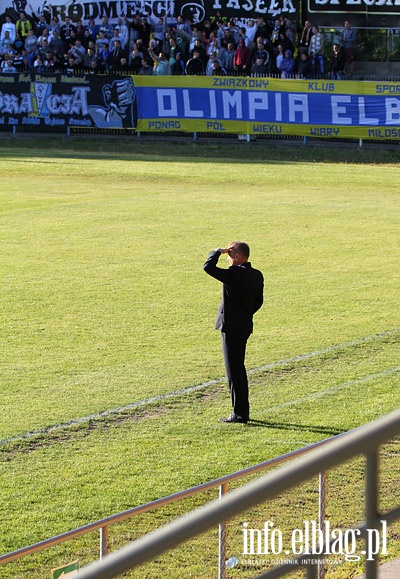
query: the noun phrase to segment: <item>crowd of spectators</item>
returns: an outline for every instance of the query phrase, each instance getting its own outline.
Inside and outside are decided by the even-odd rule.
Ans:
[[[323,32],[308,20],[298,31],[292,21],[283,17],[276,19],[273,26],[266,23],[263,17],[245,21],[216,19],[214,24],[207,20],[197,26],[180,16],[171,24],[160,18],[153,20],[147,15],[136,14],[130,21],[121,15],[116,24],[110,24],[108,17],[103,17],[99,25],[90,19],[85,25],[82,21],[72,22],[68,16],[62,21],[44,16],[38,17],[21,12],[16,23],[7,14],[1,27],[0,44],[0,73],[34,72],[43,74],[59,72],[72,76],[79,73],[124,73],[144,75],[209,75],[278,76],[284,78],[315,78],[328,76],[340,80],[351,75],[354,58],[353,49],[355,30],[347,20],[340,35],[333,44],[330,57],[326,58],[326,48]]]

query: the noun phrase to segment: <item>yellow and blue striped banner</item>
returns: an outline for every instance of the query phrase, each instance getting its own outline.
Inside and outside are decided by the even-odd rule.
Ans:
[[[136,90],[138,122],[137,129],[144,132],[176,131],[187,132],[232,133],[258,135],[290,135],[329,138],[400,139],[400,83],[386,82],[311,80],[227,77],[173,77],[163,76],[143,77],[135,76],[134,81]]]

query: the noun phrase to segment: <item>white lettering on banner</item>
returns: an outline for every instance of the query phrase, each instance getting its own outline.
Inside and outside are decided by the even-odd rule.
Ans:
[[[158,116],[162,117],[166,116],[167,117],[171,116],[178,117],[178,112],[177,97],[175,89],[157,89]],[[169,100],[169,109],[168,106],[168,98]]]
[[[375,117],[368,118],[366,117],[365,106],[365,98],[363,97],[359,97],[358,99],[360,116],[359,123],[361,125],[375,125],[379,124],[379,118],[373,118]]]
[[[340,116],[344,115],[348,112],[345,105],[351,105],[351,96],[342,96],[336,95],[331,97],[332,109],[332,123],[335,124],[350,125],[354,122],[350,116]],[[385,117],[385,125],[400,125],[400,99],[387,97],[385,101],[384,109],[386,114]],[[358,122],[359,125],[374,125],[379,124],[379,119],[375,117],[367,118],[366,114],[365,97],[358,97],[358,104],[357,108],[359,117]]]
[[[275,93],[275,107],[276,121],[278,122],[282,122],[282,98],[282,94],[280,93]]]
[[[240,8],[239,0],[229,0],[226,6],[228,8],[232,8],[237,10],[241,9]]]
[[[210,92],[209,90],[210,104],[210,117],[213,118],[217,118],[217,110],[216,95],[216,91],[212,90]]]
[[[77,114],[88,115],[87,94],[91,89],[88,87],[80,87],[72,87],[72,94],[51,94],[46,97],[45,101],[49,114],[63,114],[67,115]],[[34,103],[35,95],[32,93],[21,93],[21,95],[9,94],[0,92],[0,109],[1,113],[10,114],[31,114],[35,113]],[[40,107],[39,108],[39,117],[40,115]]]
[[[303,123],[309,123],[309,114],[308,95],[304,94],[304,95],[289,94],[289,121],[294,123],[298,122]],[[296,113],[300,113],[303,117],[301,119],[296,121]]]
[[[191,109],[190,100],[190,91],[188,90],[183,90],[183,91],[184,113],[185,117],[189,117],[200,118],[204,116],[204,111]]]
[[[98,0],[86,1],[66,0],[62,4],[58,0],[48,4],[42,0],[30,0],[27,12],[29,16],[43,14],[49,17],[53,17],[64,21],[67,16],[74,22],[80,19],[85,20],[94,19],[98,24],[105,15],[112,23],[116,23],[118,18],[124,14],[126,18],[132,19],[135,14],[147,12],[151,20],[156,21],[158,17],[174,18],[176,11],[176,0]],[[297,13],[293,0],[209,0],[205,8],[208,15],[224,10],[236,12],[238,17],[247,18],[246,14],[268,14],[274,17],[283,13]],[[197,0],[198,5],[202,6],[204,12],[204,4],[201,0]],[[193,0],[193,5],[196,6],[196,0]]]
[[[386,110],[386,125],[400,125],[400,99],[394,98],[385,98]]]
[[[268,93],[264,92],[249,92],[249,120],[256,120],[256,110],[268,110]]]
[[[292,0],[283,0],[283,5],[282,12],[295,12],[296,10],[293,4]]]
[[[250,0],[247,0],[241,7],[242,10],[247,11],[251,11],[253,10],[253,6]]]
[[[68,95],[65,94],[61,95],[53,94],[46,98],[46,103],[50,113],[53,114],[79,114],[86,115],[88,114],[88,110],[86,94],[90,91],[90,87],[72,87],[72,94]]]
[[[156,90],[157,98],[157,115],[160,119],[167,117],[201,118],[227,120],[245,120],[263,123],[280,123],[307,124],[314,123],[348,126],[400,125],[400,98],[392,97],[381,97],[379,107],[365,96],[339,95],[327,95],[320,103],[326,109],[323,114],[319,111],[313,116],[309,100],[311,95],[304,93],[286,93],[282,92],[227,90],[205,90],[202,100],[189,89],[161,88]],[[51,103],[54,108],[59,107],[61,112],[65,112],[63,106],[76,112],[80,105],[84,115],[84,91],[89,89],[75,86],[73,95],[63,95],[64,101],[58,96]],[[14,113],[19,107],[14,103],[7,108]],[[58,112],[52,108],[51,112]],[[243,119],[243,114],[248,116]],[[380,117],[376,116],[379,111]]]
[[[254,12],[257,14],[265,14],[267,13],[274,16],[284,13],[295,13],[296,9],[293,3],[293,0],[269,0],[269,6],[266,2],[266,0],[226,0],[226,4],[224,5],[223,0],[214,0],[212,7],[213,11],[220,11],[226,9],[239,11]]]
[[[335,95],[331,97],[332,111],[332,123],[335,124],[351,125],[352,121],[351,117],[341,117],[340,114],[344,114],[347,112],[345,106],[339,106],[343,104],[351,103],[351,96],[337,96]]]
[[[8,114],[29,114],[33,112],[33,101],[34,95],[30,93],[22,93],[19,100],[18,96],[11,94],[0,92],[0,109],[1,113]]]
[[[236,118],[242,119],[242,100],[241,95],[242,95],[241,91],[235,91],[232,95],[227,91],[223,91],[222,98],[223,96],[223,119],[230,119],[230,107],[236,110]]]
[[[263,14],[267,12],[267,7],[265,7],[265,3],[264,0],[256,0],[256,12],[259,13]]]
[[[56,2],[47,4],[41,0],[32,0],[27,6],[37,15],[48,15],[64,21],[67,15],[75,22],[80,19],[85,20],[93,19],[99,23],[104,15],[113,23],[123,14],[129,19],[133,18],[135,13],[139,13],[150,12],[154,19],[161,17],[173,17],[175,10],[175,0],[105,0],[82,2],[77,2],[74,0],[67,0],[60,5]],[[30,16],[30,10],[26,11]]]

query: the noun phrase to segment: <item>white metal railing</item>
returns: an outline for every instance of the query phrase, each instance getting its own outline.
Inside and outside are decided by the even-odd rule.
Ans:
[[[319,523],[321,528],[325,519],[325,474],[326,470],[358,454],[365,454],[367,458],[367,483],[366,496],[367,518],[366,524],[358,528],[365,533],[367,528],[375,528],[378,520],[384,519],[389,522],[400,518],[400,509],[381,515],[377,515],[377,460],[378,448],[381,443],[392,438],[400,433],[400,410],[373,423],[319,442],[220,478],[105,518],[51,538],[0,556],[0,565],[4,564],[100,529],[100,563],[94,564],[94,574],[90,567],[80,573],[81,579],[115,577],[122,571],[118,571],[120,563],[114,568],[112,562],[122,557],[125,571],[190,538],[217,524],[219,525],[219,578],[224,579],[226,575],[226,520],[248,508],[273,497],[274,495],[319,474]],[[137,541],[122,551],[105,558],[108,552],[109,527],[116,523],[217,487],[220,492],[220,500],[214,501],[205,507]],[[237,491],[227,494],[229,483],[274,466],[282,465],[295,458],[295,463],[263,477],[254,483],[249,483]],[[253,485],[265,484],[265,495],[259,500],[252,501],[248,506],[243,506],[241,495],[249,495],[253,498]],[[367,563],[367,579],[376,578],[376,562],[372,561]],[[315,571],[320,579],[324,578],[324,567],[319,563],[317,571],[313,566],[307,566],[310,578]],[[206,528],[197,527],[197,517],[203,519],[205,515],[208,522]],[[189,525],[191,531],[183,534],[178,530],[182,524]],[[270,571],[265,577],[281,577],[281,571]],[[275,477],[284,477],[284,482],[275,487]],[[286,572],[293,571],[293,565],[287,565]],[[169,538],[166,543],[162,538],[165,532]],[[126,549],[131,550],[127,560]],[[153,547],[147,542],[155,540]],[[145,554],[138,555],[137,549]],[[323,451],[315,454],[316,449]]]
[[[368,541],[370,537],[369,530],[379,530],[383,521],[389,523],[400,518],[400,506],[386,513],[378,513],[378,460],[379,448],[382,443],[395,437],[400,434],[400,411],[396,411],[388,416],[333,439],[326,444],[321,452],[313,452],[258,479],[209,503],[205,506],[135,541],[130,545],[79,572],[76,576],[80,579],[111,579],[136,567],[141,564],[231,518],[285,491],[358,455],[365,455],[367,464],[365,498],[366,522],[358,528],[366,541],[367,552],[372,552]],[[318,555],[297,557],[297,562],[305,567],[308,579],[318,578]],[[293,564],[286,564],[260,575],[260,579],[281,577],[293,570]],[[366,579],[377,579],[378,556],[366,559]]]

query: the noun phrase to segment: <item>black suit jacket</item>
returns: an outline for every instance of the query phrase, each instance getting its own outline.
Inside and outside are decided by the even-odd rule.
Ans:
[[[238,266],[232,266],[227,269],[222,269],[217,266],[218,260],[221,254],[219,250],[215,250],[210,252],[203,268],[206,273],[223,283],[223,290],[222,301],[219,308],[216,322],[215,329],[228,333],[233,333],[245,339],[249,337],[253,330],[253,314],[263,305],[263,292],[264,282],[262,273],[252,267],[250,261]]]

